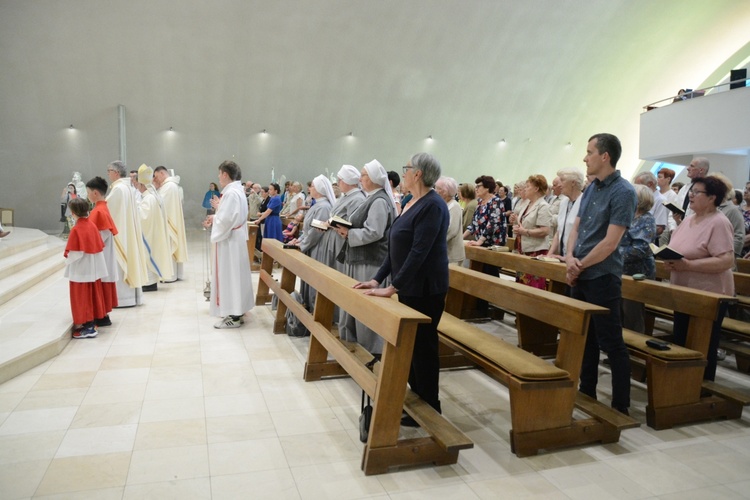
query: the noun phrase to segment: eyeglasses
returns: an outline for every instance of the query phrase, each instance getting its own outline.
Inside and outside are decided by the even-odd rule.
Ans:
[[[406,174],[409,169],[413,169],[415,167],[407,165],[402,167],[403,174]]]
[[[691,196],[695,196],[699,194],[702,194],[707,195],[707,192],[705,191],[696,191],[691,189],[687,193]]]
[[[485,186],[482,184],[476,184],[475,187],[475,189],[483,188]]]

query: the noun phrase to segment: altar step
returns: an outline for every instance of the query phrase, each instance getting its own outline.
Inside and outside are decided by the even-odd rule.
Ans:
[[[35,229],[21,228],[11,228],[12,234],[0,241],[0,384],[57,355],[70,340],[72,321],[69,302],[68,281],[63,275],[65,260],[63,256],[65,241]]]

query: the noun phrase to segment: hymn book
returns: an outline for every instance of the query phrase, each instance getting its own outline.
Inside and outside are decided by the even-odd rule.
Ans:
[[[685,210],[671,202],[663,202],[663,205],[674,214],[678,214],[680,217],[684,218],[685,214]]]
[[[671,248],[667,245],[663,245],[659,247],[652,243],[648,246],[650,246],[655,258],[663,260],[679,260],[683,258],[683,255]]]

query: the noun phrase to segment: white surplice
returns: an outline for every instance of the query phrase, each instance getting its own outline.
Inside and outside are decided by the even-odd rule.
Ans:
[[[211,241],[214,245],[212,256],[212,265],[210,313],[213,316],[224,317],[229,315],[240,316],[251,309],[254,304],[250,264],[247,246],[248,235],[247,220],[248,208],[244,190],[239,180],[224,186],[219,205],[214,216],[211,231]]]

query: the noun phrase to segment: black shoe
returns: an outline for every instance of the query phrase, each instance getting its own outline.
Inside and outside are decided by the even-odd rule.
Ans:
[[[612,408],[617,411],[627,416],[629,416],[629,412],[628,408],[623,407],[621,408],[615,407],[613,406]]]
[[[152,283],[154,284],[144,286],[142,287],[142,291],[145,292],[150,292],[157,291],[157,283]]]
[[[407,413],[407,415],[401,417],[400,425],[406,427],[420,427],[418,423],[410,416]]]
[[[113,325],[108,315],[104,317],[99,319],[95,319],[95,325],[98,327],[102,327],[109,326]]]

